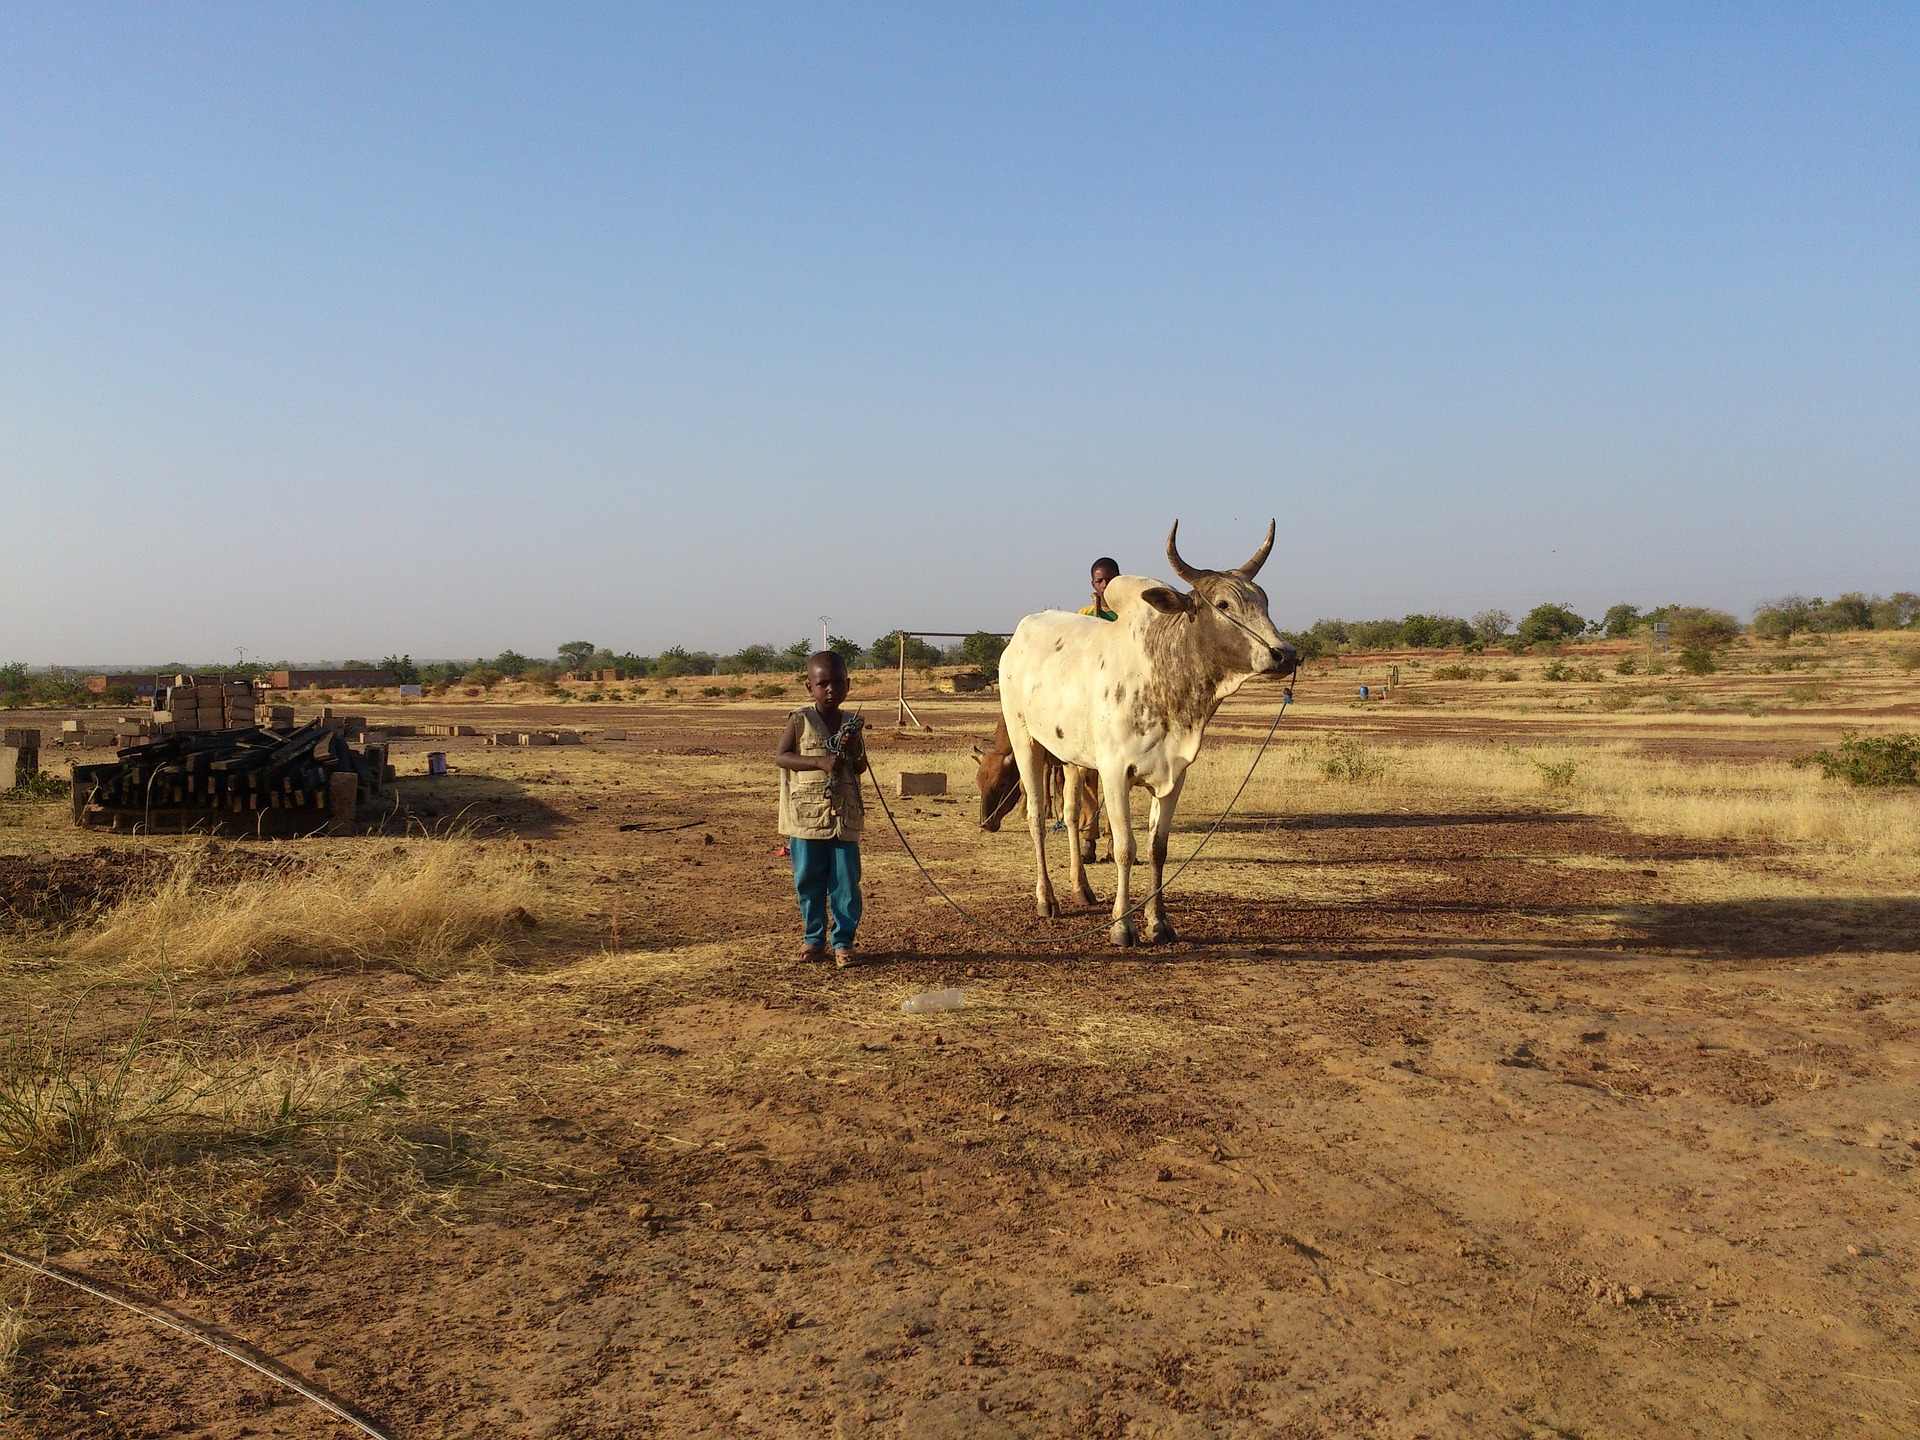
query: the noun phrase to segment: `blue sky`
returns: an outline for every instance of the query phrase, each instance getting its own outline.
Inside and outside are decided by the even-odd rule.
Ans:
[[[10,6],[0,13],[0,528],[0,658],[81,663],[173,657],[541,654],[574,637],[635,650],[792,640],[818,623],[865,640],[890,628],[1003,629],[1030,609],[1083,603],[1085,564],[1102,551],[1156,574],[1176,515],[1190,562],[1238,564],[1274,515],[1284,536],[1265,578],[1278,622],[1568,601],[1589,614],[1617,600],[1748,606],[1779,591],[1920,588],[1920,10],[1910,6],[1442,6]]]

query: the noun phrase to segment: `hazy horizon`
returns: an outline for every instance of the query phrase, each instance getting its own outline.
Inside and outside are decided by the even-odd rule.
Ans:
[[[0,662],[106,654],[540,654],[574,636],[645,654],[675,644],[723,652],[831,629],[865,643],[891,629],[1005,630],[1031,609],[1080,606],[1092,557],[1162,576],[1171,521],[1192,564],[1238,564],[1276,516],[1282,533],[1263,579],[1282,627],[1419,612],[1700,603],[1740,614],[1779,594],[1920,589],[1914,543],[1920,450],[1920,11],[1910,7],[1153,7],[223,8],[13,5],[0,24],[0,494],[13,544],[0,575]]]

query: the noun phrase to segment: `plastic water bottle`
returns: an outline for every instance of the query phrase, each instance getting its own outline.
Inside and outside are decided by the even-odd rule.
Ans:
[[[954,987],[915,994],[900,1005],[902,1012],[910,1014],[927,1014],[959,1008],[964,1002],[964,992]]]

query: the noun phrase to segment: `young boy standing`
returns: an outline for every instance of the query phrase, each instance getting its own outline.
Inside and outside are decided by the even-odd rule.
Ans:
[[[843,967],[863,963],[854,946],[862,908],[859,836],[864,820],[859,778],[868,766],[857,724],[842,730],[847,719],[840,710],[851,685],[844,659],[830,651],[818,651],[809,658],[805,685],[813,703],[792,713],[774,758],[780,771],[779,824],[789,841],[794,882],[804,927],[803,962],[825,960],[830,915],[836,965]]]

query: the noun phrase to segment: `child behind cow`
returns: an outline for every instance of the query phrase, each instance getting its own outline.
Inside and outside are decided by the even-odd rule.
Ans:
[[[842,967],[863,963],[854,945],[862,910],[859,836],[864,820],[859,778],[867,767],[857,716],[844,717],[840,709],[851,684],[844,659],[829,651],[820,651],[809,658],[805,686],[814,703],[792,713],[775,756],[781,772],[779,823],[788,838],[795,888],[804,927],[802,961],[817,962],[825,959],[829,916],[836,964]]]

